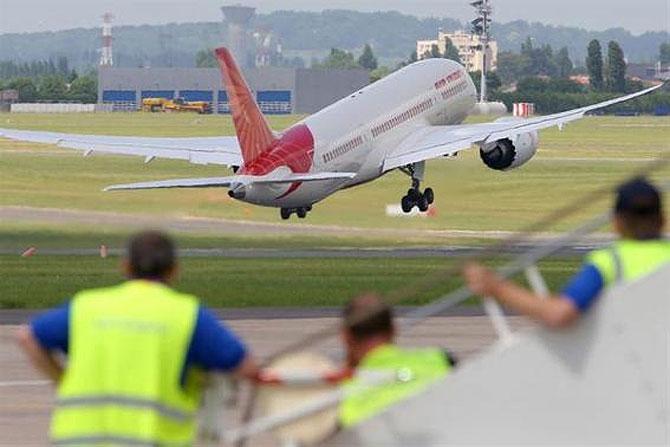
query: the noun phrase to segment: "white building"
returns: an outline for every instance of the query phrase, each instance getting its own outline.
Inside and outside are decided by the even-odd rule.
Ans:
[[[470,34],[463,31],[457,31],[453,33],[445,33],[440,31],[436,40],[423,40],[417,41],[417,58],[422,59],[430,56],[432,45],[437,45],[439,52],[443,55],[446,50],[446,38],[450,39],[454,45],[458,50],[461,61],[469,72],[481,70],[483,55],[481,40],[479,35]],[[492,40],[488,44],[487,66],[488,70],[494,70],[497,68],[498,46],[496,41]]]

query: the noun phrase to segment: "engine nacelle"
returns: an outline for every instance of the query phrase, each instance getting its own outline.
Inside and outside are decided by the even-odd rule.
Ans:
[[[485,165],[491,169],[503,171],[517,168],[525,164],[536,154],[539,143],[539,137],[537,131],[518,134],[511,138],[502,139],[484,146],[480,148],[480,156]],[[498,121],[511,121],[509,118],[497,120]],[[522,119],[514,119],[514,121],[522,121]]]

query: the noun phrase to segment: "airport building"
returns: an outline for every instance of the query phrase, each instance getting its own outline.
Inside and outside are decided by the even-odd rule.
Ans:
[[[116,110],[136,110],[141,107],[142,99],[150,97],[161,97],[169,99],[181,97],[188,101],[209,101],[215,113],[230,113],[228,97],[223,85],[219,68],[121,68],[100,66],[98,78],[98,102]],[[268,114],[313,113],[369,84],[369,73],[363,69],[347,70],[301,69],[277,67],[259,67],[244,70],[244,74],[263,112]]]
[[[231,51],[242,70],[263,112],[268,114],[313,113],[369,84],[369,73],[362,69],[344,70],[291,68],[270,66],[270,62],[279,56],[281,46],[272,33],[267,30],[252,32],[251,24],[256,8],[236,4],[221,7],[226,27],[224,43]],[[187,68],[183,67],[157,68],[122,68],[113,66],[111,51],[111,15],[107,14],[103,23],[103,53],[109,53],[109,58],[98,67],[98,103],[106,109],[117,110],[140,110],[143,98],[158,97],[169,99],[180,97],[188,101],[210,101],[214,113],[230,113],[228,97],[222,83],[222,78],[218,68]]]
[[[431,40],[418,40],[416,49],[418,59],[429,57],[433,45],[436,45],[441,55],[446,53],[446,39],[449,38],[458,51],[462,63],[469,72],[477,71],[482,69],[483,61],[483,56],[481,36],[460,31],[452,33],[446,33],[439,31],[437,39]],[[488,45],[487,64],[487,70],[495,70],[497,67],[498,51],[498,43],[494,40],[490,40]]]

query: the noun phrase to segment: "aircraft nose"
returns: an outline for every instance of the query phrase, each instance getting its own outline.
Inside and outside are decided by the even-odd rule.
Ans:
[[[232,198],[241,200],[245,198],[246,194],[246,188],[244,184],[240,183],[235,183],[237,184],[232,184],[229,191],[228,190],[228,195]]]

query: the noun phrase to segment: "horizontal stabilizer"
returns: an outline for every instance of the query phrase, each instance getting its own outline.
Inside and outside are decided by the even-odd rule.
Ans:
[[[347,180],[352,178],[357,174],[345,172],[324,172],[320,173],[291,174],[287,176],[277,176],[272,174],[263,176],[257,176],[243,175],[224,177],[177,179],[116,185],[106,187],[103,191],[128,190],[172,188],[194,188],[217,187],[228,187],[234,184],[281,184],[288,183],[333,180]]]
[[[178,179],[170,180],[145,182],[126,184],[114,185],[104,188],[104,192],[120,190],[156,189],[165,188],[191,188],[214,187],[227,187],[231,185],[233,177],[213,177],[209,178]]]

